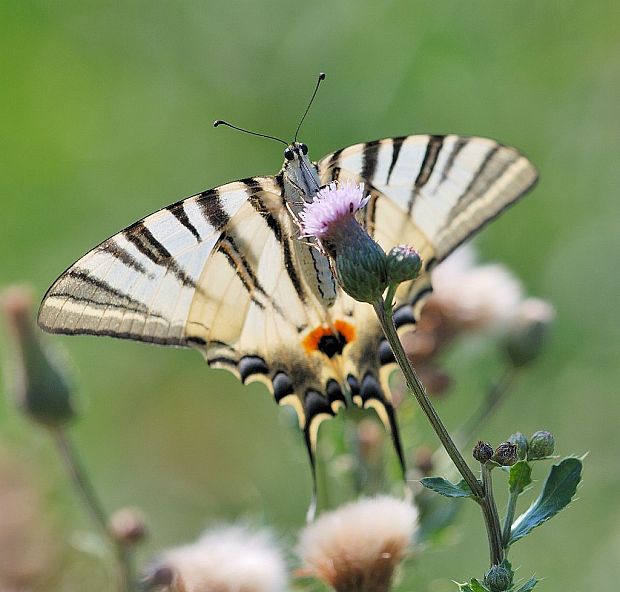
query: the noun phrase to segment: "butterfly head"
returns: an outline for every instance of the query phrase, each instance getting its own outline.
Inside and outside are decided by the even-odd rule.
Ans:
[[[295,141],[289,145],[287,147],[284,151],[284,156],[286,161],[293,161],[297,159],[301,159],[308,154],[308,148],[306,144]]]
[[[308,158],[308,148],[306,144],[300,142],[294,141],[285,148],[284,153],[285,159],[282,172],[285,182],[288,183],[293,191],[288,194],[296,196],[295,202],[299,205],[303,205],[303,202],[311,202],[314,196],[320,188],[320,183],[316,167]]]

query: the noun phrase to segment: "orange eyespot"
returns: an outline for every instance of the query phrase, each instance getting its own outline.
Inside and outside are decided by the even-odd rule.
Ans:
[[[310,353],[319,351],[331,358],[336,355],[341,355],[345,345],[354,340],[356,334],[355,329],[351,324],[341,320],[336,320],[334,324],[334,329],[326,326],[319,326],[314,329],[302,340],[302,344],[306,352]]]

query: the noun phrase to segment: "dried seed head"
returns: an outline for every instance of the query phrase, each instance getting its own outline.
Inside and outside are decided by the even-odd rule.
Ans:
[[[510,466],[516,463],[518,459],[518,450],[517,445],[507,441],[500,444],[495,450],[492,460],[503,466]]]
[[[474,448],[472,453],[474,458],[478,461],[483,464],[490,460],[493,456],[494,451],[491,445],[487,442],[482,441],[478,441]]]
[[[307,571],[328,584],[338,592],[385,592],[389,590],[395,569],[404,556],[417,525],[417,510],[406,502],[387,496],[363,499],[324,514],[302,531],[298,547],[298,552]]]

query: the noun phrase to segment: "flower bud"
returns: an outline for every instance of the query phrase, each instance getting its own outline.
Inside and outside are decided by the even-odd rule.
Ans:
[[[512,583],[512,575],[508,569],[502,565],[493,565],[485,575],[484,580],[485,586],[492,592],[503,592],[509,589]]]
[[[509,442],[502,442],[495,450],[492,460],[503,466],[510,466],[516,463],[518,459],[518,449],[517,445]]]
[[[530,439],[528,450],[528,460],[537,460],[553,455],[555,443],[554,437],[549,431],[536,431]]]
[[[422,261],[417,251],[408,245],[399,245],[392,248],[387,255],[386,261],[388,281],[389,284],[399,284],[405,281],[413,280],[418,276],[422,266]]]
[[[143,540],[147,533],[144,517],[139,510],[132,508],[122,508],[114,513],[110,518],[108,529],[114,539],[119,542],[124,544],[131,545],[135,544]]]
[[[337,280],[345,292],[358,301],[362,302],[375,303],[380,299],[387,286],[386,256],[381,248],[353,218],[347,223],[343,223],[339,225],[342,231],[331,241],[322,240],[321,242],[324,246],[329,245],[326,250],[334,260]]]
[[[516,432],[509,437],[508,442],[517,446],[517,454],[518,460],[522,460],[526,459],[527,455],[528,447],[528,442],[526,437],[520,432]]]
[[[534,298],[529,298],[521,302],[518,319],[516,325],[508,336],[505,343],[505,352],[514,367],[522,367],[534,361],[541,353],[551,325],[555,316],[555,311],[552,305],[542,300]]]
[[[30,418],[49,427],[58,427],[72,419],[75,414],[73,399],[73,389],[65,374],[49,351],[41,342],[40,337],[31,319],[32,302],[27,290],[16,287],[4,292],[2,299],[2,308],[8,324],[14,358],[14,377],[10,388],[17,403]]]
[[[487,442],[482,441],[478,441],[473,450],[473,457],[482,464],[483,464],[490,460],[493,456],[493,449],[491,445]]]

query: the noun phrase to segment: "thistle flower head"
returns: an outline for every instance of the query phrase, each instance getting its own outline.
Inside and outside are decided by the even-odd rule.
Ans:
[[[308,572],[327,583],[338,592],[385,592],[389,590],[394,571],[404,556],[417,525],[417,510],[406,502],[387,496],[362,499],[324,514],[302,531],[298,547],[298,552]]]
[[[342,183],[334,182],[330,183],[318,191],[312,202],[308,203],[300,213],[301,227],[301,236],[306,237],[314,237],[321,239],[327,236],[336,224],[344,220],[353,218],[356,212],[368,204],[369,196],[364,197],[364,185],[354,183],[349,180]]]
[[[275,546],[269,533],[262,531],[254,531],[242,526],[231,526],[209,530],[195,543],[169,550],[163,554],[151,569],[146,579],[147,588],[164,584],[170,590],[189,592],[285,592],[287,583],[287,572],[285,562],[279,549]]]
[[[314,237],[323,251],[331,260],[337,280],[344,291],[357,301],[375,303],[380,299],[388,284],[388,276],[385,253],[360,224],[355,217],[356,212],[367,204],[369,198],[364,196],[364,186],[346,181],[342,183],[334,182],[319,190],[312,202],[307,204],[299,215],[301,223],[301,237]]]

